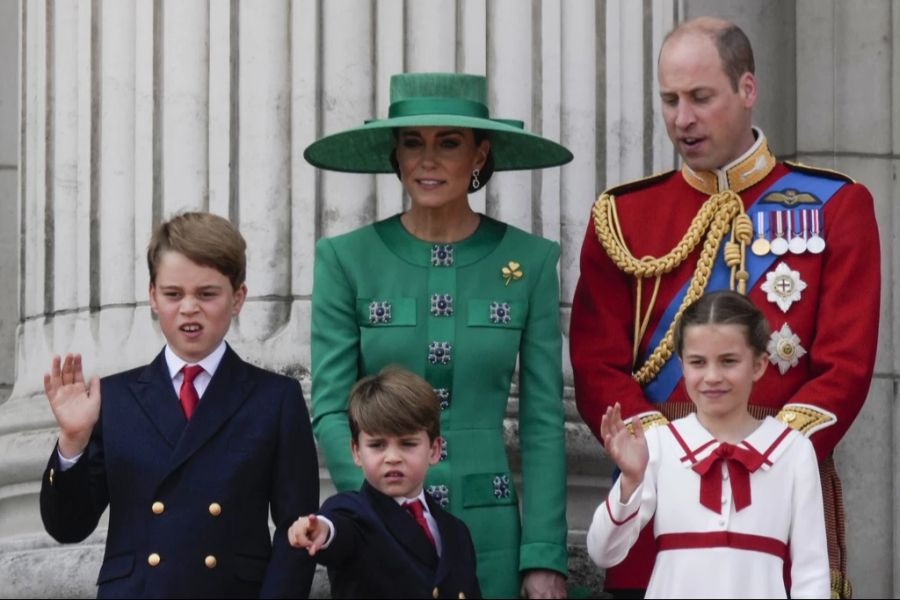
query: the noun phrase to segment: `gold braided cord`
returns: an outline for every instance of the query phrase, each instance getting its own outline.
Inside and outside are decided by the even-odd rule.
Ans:
[[[628,248],[623,236],[616,209],[614,195],[602,194],[594,204],[593,211],[595,231],[601,244],[613,262],[623,271],[636,277],[636,284],[639,291],[644,277],[660,277],[678,267],[691,254],[705,234],[703,246],[686,294],[673,320],[662,339],[644,364],[632,375],[637,382],[644,385],[654,378],[672,354],[675,327],[685,309],[703,294],[708,283],[718,249],[730,229],[732,236],[724,252],[726,264],[731,268],[731,287],[745,294],[748,276],[745,265],[746,247],[752,240],[752,222],[746,214],[740,196],[730,189],[709,198],[701,207],[684,236],[669,253],[660,258],[648,257],[636,259]],[[636,322],[644,321],[642,329],[646,328],[646,320],[654,307],[658,283],[646,312],[647,317],[640,319],[640,304],[636,304]],[[635,349],[642,338],[636,338]]]

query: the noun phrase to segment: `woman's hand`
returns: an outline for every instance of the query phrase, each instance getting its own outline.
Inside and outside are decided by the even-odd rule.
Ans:
[[[60,428],[58,445],[60,453],[67,458],[72,458],[83,452],[88,444],[93,428],[99,417],[101,397],[99,379],[95,377],[91,379],[89,388],[85,385],[80,354],[67,354],[61,364],[60,356],[54,356],[51,367],[51,372],[44,375],[44,389],[54,416]]]
[[[631,419],[631,432],[622,419],[620,405],[618,401],[613,407],[607,408],[606,412],[602,418],[600,430],[605,449],[621,471],[621,502],[627,502],[636,488],[642,483],[646,467],[649,461],[649,453],[642,425],[637,415]]]
[[[541,598],[567,598],[566,580],[563,575],[555,571],[547,569],[532,569],[526,571],[524,576],[520,594],[524,598],[528,598],[532,599]]]

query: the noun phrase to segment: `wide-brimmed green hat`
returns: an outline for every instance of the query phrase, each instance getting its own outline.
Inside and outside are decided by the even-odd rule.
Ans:
[[[313,166],[336,171],[366,173],[394,173],[389,157],[396,144],[393,129],[401,127],[448,126],[486,130],[490,139],[495,171],[543,168],[564,164],[572,160],[573,154],[562,145],[524,130],[524,122],[514,120],[490,118],[487,103],[487,84],[484,76],[453,73],[405,73],[392,76],[390,86],[390,105],[388,118],[368,121],[362,126],[323,137],[306,148],[304,158]]]

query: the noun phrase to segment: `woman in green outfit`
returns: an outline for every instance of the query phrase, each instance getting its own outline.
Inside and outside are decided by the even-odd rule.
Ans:
[[[355,380],[395,362],[417,373],[433,384],[441,403],[442,459],[428,471],[426,491],[469,525],[476,549],[480,584],[486,597],[514,597],[521,592],[531,597],[564,597],[567,570],[566,479],[557,267],[559,245],[472,211],[467,194],[484,186],[494,170],[531,169],[565,164],[573,157],[565,147],[525,131],[521,122],[489,118],[484,77],[449,73],[411,73],[392,77],[390,117],[320,139],[307,148],[303,157],[317,167],[346,172],[397,173],[412,203],[405,213],[317,243],[312,307],[313,419],[315,433],[338,491],[359,489],[363,476],[352,460],[346,410],[348,393]],[[519,360],[519,435],[522,452],[521,497],[513,483],[503,439],[503,421],[517,356]]]

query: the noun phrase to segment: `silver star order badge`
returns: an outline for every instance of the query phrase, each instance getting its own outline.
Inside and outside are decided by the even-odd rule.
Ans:
[[[761,289],[767,293],[767,301],[776,303],[783,313],[788,311],[792,303],[801,299],[801,292],[806,289],[807,285],[800,277],[799,271],[792,270],[785,262],[781,262],[774,271],[766,273],[766,282],[761,285]]]
[[[777,366],[782,375],[786,373],[788,369],[797,365],[800,358],[807,353],[800,343],[800,339],[789,327],[786,322],[780,329],[772,332],[767,347],[770,362]]]

